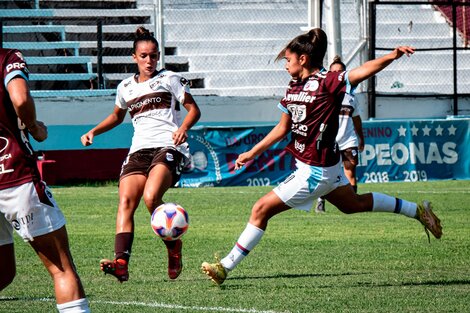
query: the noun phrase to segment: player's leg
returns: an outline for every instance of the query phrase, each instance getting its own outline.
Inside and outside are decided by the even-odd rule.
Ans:
[[[85,297],[85,293],[78,275],[75,268],[70,251],[67,232],[64,225],[62,228],[47,234],[35,237],[30,243],[43,263],[53,279],[56,299],[59,312],[89,312],[88,303]]]
[[[227,277],[228,272],[234,269],[249,253],[259,242],[264,234],[269,220],[273,216],[291,208],[283,202],[275,192],[271,191],[257,201],[253,207],[249,221],[246,227],[239,237],[236,243],[228,255],[221,260],[211,264],[206,262],[202,263],[202,269],[211,279],[215,283],[221,285]]]
[[[143,197],[146,207],[151,215],[157,207],[163,203],[163,197],[167,190],[173,185],[173,181],[172,172],[166,164],[160,163],[154,166],[150,172],[144,189]]]
[[[138,206],[143,193],[146,180],[146,176],[138,173],[122,177],[119,183],[119,202],[116,220],[116,230],[114,250],[114,260],[102,259],[100,262],[100,269],[106,274],[110,274],[114,276],[121,282],[128,280],[128,265],[131,255],[134,236],[134,213]]]
[[[343,167],[345,175],[355,192],[357,193],[357,188],[356,169],[358,162],[358,148],[356,147],[352,147],[340,152],[342,153]]]
[[[16,270],[14,250],[13,237],[13,233],[11,224],[6,220],[3,213],[0,213],[0,278],[0,291],[9,285],[13,280],[16,274]]]
[[[356,194],[350,185],[346,184],[338,187],[325,196],[326,199],[344,213],[348,214],[364,212],[370,211],[375,212],[386,212],[404,215],[408,217],[417,219],[425,226],[425,230],[431,231],[435,237],[439,239],[442,234],[442,228],[439,220],[432,211],[429,203],[425,201],[421,204],[417,204],[412,202],[380,193]]]
[[[0,245],[0,256],[1,254],[0,261],[0,291],[9,285],[13,280],[16,274],[16,269],[14,251],[14,247],[13,243],[9,243],[11,244]]]
[[[156,207],[163,203],[163,197],[165,193],[174,183],[173,174],[168,165],[163,163],[158,163],[150,171],[144,193],[144,200],[150,214],[152,214]],[[182,255],[182,240],[179,239],[174,241],[163,241],[167,249],[168,261],[168,275],[170,279],[176,279],[180,274],[183,268]]]

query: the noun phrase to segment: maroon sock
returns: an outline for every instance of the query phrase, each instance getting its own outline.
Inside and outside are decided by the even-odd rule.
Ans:
[[[182,240],[180,239],[178,239],[173,241],[169,241],[163,240],[163,241],[167,248],[167,249],[171,249],[170,250],[175,248],[177,243]]]
[[[123,259],[127,261],[128,262],[130,258],[133,241],[134,237],[134,233],[132,232],[127,232],[123,233],[120,233],[116,234],[115,239],[115,258],[118,259]]]
[[[352,186],[354,190],[356,194],[358,189],[357,185],[352,185]]]

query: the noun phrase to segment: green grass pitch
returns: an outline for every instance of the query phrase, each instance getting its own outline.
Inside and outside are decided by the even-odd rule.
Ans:
[[[384,213],[343,214],[327,203],[325,215],[291,210],[273,218],[261,242],[233,272],[221,287],[213,285],[199,270],[202,261],[212,261],[216,252],[223,258],[232,247],[248,220],[252,204],[272,187],[246,187],[183,189],[171,189],[165,196],[166,201],[178,202],[189,212],[190,228],[183,238],[184,271],[175,282],[167,278],[167,257],[163,243],[153,234],[149,222],[149,215],[142,203],[138,209],[135,218],[135,237],[130,267],[130,281],[120,284],[113,277],[103,275],[99,270],[99,259],[113,257],[116,208],[118,202],[117,185],[108,185],[53,188],[54,196],[66,215],[72,253],[87,294],[92,312],[172,312],[249,312],[253,313],[308,312],[470,312],[470,181],[439,181],[434,182],[371,184],[359,184],[359,193],[374,191],[382,192],[412,201],[430,200],[442,221],[444,234],[441,240],[431,239],[430,245],[420,223],[407,217]],[[0,293],[0,312],[56,312],[51,279],[30,247],[16,236],[17,275],[15,281]]]

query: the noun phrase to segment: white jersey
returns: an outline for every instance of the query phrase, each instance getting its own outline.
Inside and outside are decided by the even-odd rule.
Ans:
[[[185,93],[190,93],[189,86],[189,82],[181,76],[171,71],[161,69],[153,78],[141,83],[138,82],[135,75],[124,80],[117,86],[116,104],[119,108],[128,110],[132,120],[134,131],[130,153],[146,148],[171,147],[175,146],[171,135],[178,129],[182,122],[180,109],[181,105],[184,101]],[[186,156],[189,156],[189,151],[188,144],[185,143],[175,148]]]
[[[357,102],[355,96],[348,93],[346,93],[343,100],[341,109],[339,117],[339,125],[338,132],[336,138],[340,151],[353,147],[358,147],[359,143],[358,138],[353,122],[352,117],[358,116],[359,114],[357,106]]]

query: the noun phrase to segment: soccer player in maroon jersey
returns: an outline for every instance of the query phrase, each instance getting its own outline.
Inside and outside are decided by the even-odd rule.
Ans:
[[[107,131],[122,123],[127,112],[130,114],[134,129],[134,134],[127,159],[123,163],[119,181],[119,204],[116,222],[115,255],[114,260],[104,259],[100,262],[101,271],[116,277],[120,282],[127,281],[129,277],[128,268],[134,236],[134,214],[142,197],[150,214],[163,202],[163,197],[167,190],[178,182],[183,168],[190,158],[187,132],[199,119],[200,111],[191,94],[188,81],[176,73],[164,69],[156,70],[159,57],[158,42],[150,32],[143,27],[139,27],[136,32],[133,54],[139,72],[122,81],[118,86],[115,105],[112,113],[95,127],[81,137],[82,145],[87,146],[92,145],[94,137]],[[168,277],[175,280],[180,274],[182,269],[182,240],[164,241],[168,254]],[[185,118],[180,117],[181,106],[185,108],[188,112]]]
[[[290,132],[291,140],[285,149],[295,157],[297,169],[284,181],[254,204],[248,224],[227,256],[215,263],[202,262],[202,270],[215,284],[222,284],[230,271],[234,269],[258,243],[266,230],[269,219],[279,213],[294,208],[309,211],[315,199],[322,196],[344,213],[373,212],[388,212],[400,214],[416,219],[424,225],[427,235],[429,230],[437,238],[441,238],[442,230],[439,219],[434,215],[428,202],[417,204],[380,193],[356,194],[344,175],[341,166],[339,150],[335,139],[338,131],[339,115],[344,94],[366,79],[376,74],[404,54],[409,55],[414,53],[414,47],[401,46],[385,56],[369,61],[358,67],[349,71],[337,72],[326,71],[322,65],[327,46],[327,37],[323,30],[316,28],[293,39],[279,54],[277,59],[285,58],[286,62],[286,69],[292,77],[284,97],[277,106],[282,111],[280,120],[267,136],[247,152],[240,154],[235,163],[235,169],[239,169],[282,139]]]
[[[43,123],[37,120],[34,101],[31,96],[28,85],[28,69],[20,51],[11,49],[0,49],[0,70],[3,83],[0,86],[0,254],[0,291],[12,282],[16,274],[13,238],[13,228],[26,241],[31,245],[52,277],[55,289],[55,295],[59,312],[90,312],[83,288],[79,277],[75,269],[70,251],[64,216],[54,200],[51,192],[41,180],[33,150],[29,140],[29,135],[39,142],[47,139],[47,128]]]

